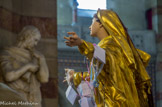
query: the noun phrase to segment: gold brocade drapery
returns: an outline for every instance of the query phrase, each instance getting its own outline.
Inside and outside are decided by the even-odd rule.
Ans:
[[[150,55],[140,50],[135,48],[126,31],[122,23],[116,13],[110,10],[98,10],[97,15],[99,18],[105,29],[110,35],[99,42],[98,46],[102,47],[106,52],[106,63],[103,68],[101,72],[97,78],[99,82],[99,87],[95,88],[96,92],[95,96],[95,100],[98,107],[101,106],[105,105],[109,107],[149,107],[148,100],[148,94],[150,94],[150,90],[151,86],[150,78],[145,69],[149,61],[150,57]],[[94,49],[93,44],[88,42],[84,41],[82,45],[79,46],[79,50],[81,54],[85,55],[90,61],[93,56]],[[79,83],[80,83],[81,77],[79,73],[75,73],[74,76],[74,83],[76,87]],[[86,72],[83,77],[86,77]]]

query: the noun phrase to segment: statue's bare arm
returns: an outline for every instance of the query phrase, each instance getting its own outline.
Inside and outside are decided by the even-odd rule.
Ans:
[[[49,71],[47,66],[46,61],[44,56],[38,52],[37,52],[33,55],[35,55],[35,58],[36,56],[39,62],[39,71],[37,73],[37,78],[41,83],[45,83],[48,82],[49,75]]]
[[[18,69],[11,69],[13,70],[9,69],[5,69],[4,77],[6,81],[10,82],[14,81],[18,79],[25,73],[29,71],[33,72],[37,71],[38,67],[38,66],[32,63],[27,63],[27,64],[23,66]]]

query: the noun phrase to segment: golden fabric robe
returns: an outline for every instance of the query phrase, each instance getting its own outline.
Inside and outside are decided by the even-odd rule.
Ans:
[[[150,57],[150,55],[140,50],[135,48],[123,26],[118,17],[114,12],[105,10],[101,10],[97,12],[100,19],[105,28],[109,33],[110,35],[99,42],[98,45],[106,51],[106,63],[97,78],[99,82],[99,87],[95,88],[96,92],[95,96],[95,100],[98,107],[106,106],[109,107],[149,107],[148,100],[148,94],[150,94],[150,90],[151,86],[150,78],[145,69],[149,61]],[[91,61],[92,57],[93,57],[94,49],[93,44],[88,42],[84,41],[82,45],[79,46],[79,49],[80,53],[84,55]],[[76,73],[74,74],[74,78],[73,80],[76,87],[78,86],[81,81],[81,73]],[[84,73],[83,78],[89,76],[88,72]]]

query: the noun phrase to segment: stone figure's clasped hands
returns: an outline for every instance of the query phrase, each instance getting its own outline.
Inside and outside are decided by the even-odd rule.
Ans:
[[[34,55],[35,57],[40,60],[42,59],[46,59],[45,58],[40,52],[36,51],[35,50]]]
[[[39,66],[33,63],[30,63],[28,64],[29,70],[30,71],[34,73],[37,71],[38,71]]]
[[[73,35],[69,37],[64,37],[64,39],[68,40],[64,42],[67,44],[66,45],[71,47],[76,46],[78,46],[82,44],[83,42],[83,40],[74,32],[67,32],[68,35]]]

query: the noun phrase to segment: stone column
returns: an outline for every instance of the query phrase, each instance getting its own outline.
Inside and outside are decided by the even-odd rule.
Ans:
[[[72,25],[75,25],[77,22],[77,8],[78,4],[77,0],[73,0],[73,4],[72,9],[73,13],[72,11]]]
[[[161,107],[162,105],[162,2],[161,0],[157,0],[157,6],[153,8],[153,25],[155,26],[153,26],[157,34],[157,53],[156,68],[156,101],[157,99],[156,103],[157,107]]]
[[[72,23],[72,12],[73,0],[57,0],[57,24],[60,25],[71,25]]]

